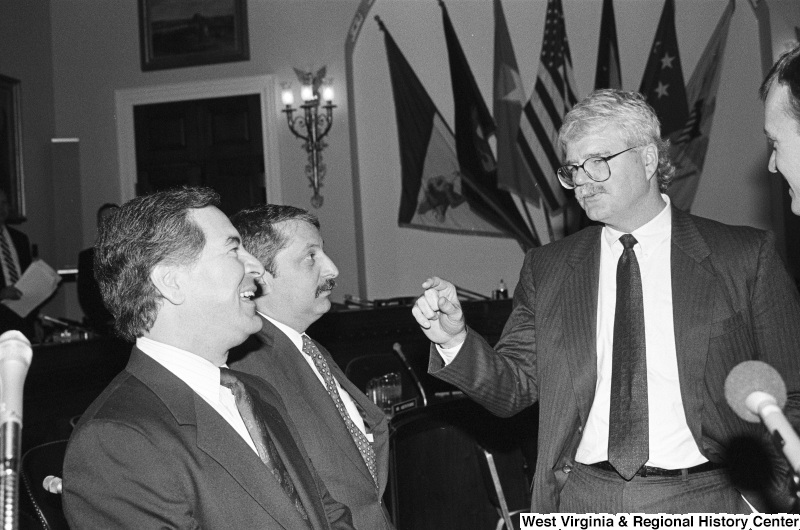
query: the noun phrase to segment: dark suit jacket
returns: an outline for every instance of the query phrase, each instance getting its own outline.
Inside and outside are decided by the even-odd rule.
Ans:
[[[71,528],[142,528],[265,529],[295,530],[306,527],[293,505],[254,451],[219,414],[177,377],[135,347],[129,363],[83,415],[70,440],[65,458],[63,484],[65,513]],[[295,442],[297,436],[274,389],[257,378],[241,374],[242,381],[258,394],[272,415],[267,421],[271,435],[307,511],[313,529],[352,529],[349,510],[331,497],[309,464],[307,455]]]
[[[15,329],[22,331],[29,339],[33,340],[33,324],[36,318],[37,312],[35,309],[27,318],[21,318],[15,313],[0,303],[0,333],[8,330]],[[21,272],[25,271],[32,261],[32,256],[31,249],[28,237],[23,233],[11,227],[6,225],[8,231],[17,253]],[[0,267],[0,288],[7,287],[6,277],[2,272],[2,267]]]
[[[327,350],[317,343],[335,378],[366,414],[365,422],[374,437],[373,447],[375,452],[380,488],[376,489],[375,484],[364,461],[331,398],[302,355],[286,335],[262,316],[263,328],[257,335],[261,347],[245,353],[241,360],[234,360],[235,354],[231,355],[230,365],[237,370],[261,377],[276,388],[287,408],[315,468],[333,496],[351,509],[356,528],[366,530],[392,528],[387,512],[381,503],[387,480],[389,443],[388,438],[388,422],[384,413],[347,379]]]
[[[744,360],[759,359],[775,367],[785,380],[789,396],[785,412],[796,427],[800,425],[800,298],[775,251],[772,235],[749,227],[733,227],[673,210],[671,260],[674,327],[682,401],[687,423],[700,450],[710,461],[723,462],[728,445],[740,436],[762,437],[766,431],[760,425],[746,422],[736,416],[724,399],[724,382],[731,369]],[[538,401],[540,406],[539,449],[532,495],[532,512],[546,513],[558,510],[560,490],[574,464],[574,456],[594,398],[597,374],[596,323],[601,227],[596,226],[554,243],[530,251],[524,260],[511,314],[495,351],[472,329],[454,362],[445,368],[440,357],[432,347],[430,369],[434,375],[457,386],[495,414],[508,416]]]

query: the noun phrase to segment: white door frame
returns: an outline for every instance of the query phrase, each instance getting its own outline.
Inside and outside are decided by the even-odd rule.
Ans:
[[[264,165],[264,176],[268,202],[281,205],[282,199],[276,123],[279,117],[277,111],[278,106],[276,80],[272,75],[257,76],[193,82],[177,84],[134,88],[115,91],[115,99],[120,187],[120,205],[136,196],[135,186],[137,179],[133,109],[136,105],[255,94],[260,94]]]

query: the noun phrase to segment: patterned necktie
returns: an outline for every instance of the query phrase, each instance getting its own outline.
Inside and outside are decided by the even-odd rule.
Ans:
[[[308,516],[291,479],[271,438],[264,420],[266,414],[260,413],[261,404],[258,399],[254,399],[251,393],[232,371],[221,366],[220,371],[220,384],[230,389],[234,396],[237,408],[257,450],[259,456],[294,505],[296,510],[304,520],[308,523]]]
[[[374,450],[369,441],[361,430],[355,425],[345,407],[338,392],[334,378],[325,359],[319,350],[310,338],[304,334],[303,337],[303,352],[312,358],[317,369],[323,378],[326,388],[355,443],[364,460],[371,475],[376,485],[378,484]]]
[[[637,241],[631,234],[625,234],[619,238],[624,248],[617,267],[616,305],[613,335],[612,361],[611,400],[609,422],[608,460],[622,477],[629,481],[649,458],[649,432],[645,327],[641,276],[638,262],[633,248]]]
[[[18,279],[18,275],[16,263],[13,256],[11,247],[5,235],[5,229],[4,231],[0,225],[0,249],[2,252],[2,258],[6,269],[8,273],[6,279],[6,286],[10,286],[16,283]]]

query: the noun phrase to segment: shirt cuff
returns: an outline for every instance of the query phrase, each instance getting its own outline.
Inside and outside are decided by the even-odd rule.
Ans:
[[[439,354],[443,361],[445,366],[449,365],[455,358],[463,345],[463,342],[455,346],[448,348],[443,348],[436,344],[434,344]]]

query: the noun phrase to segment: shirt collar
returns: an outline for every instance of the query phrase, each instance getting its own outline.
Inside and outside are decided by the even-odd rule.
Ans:
[[[198,394],[202,396],[218,396],[220,383],[220,372],[219,368],[204,358],[185,350],[145,337],[138,337],[135,345],[143,352],[152,358],[183,381]]]
[[[302,334],[290,327],[259,311],[256,312],[273,324],[287,336],[301,353],[303,350],[303,343]]]
[[[662,211],[647,223],[630,233],[636,238],[636,239],[644,253],[654,248],[666,239],[671,238],[672,216],[671,202],[669,197],[665,194],[660,194],[666,204]],[[603,237],[606,244],[610,247],[621,246],[619,238],[626,233],[614,229],[608,226],[604,226],[603,231]]]

